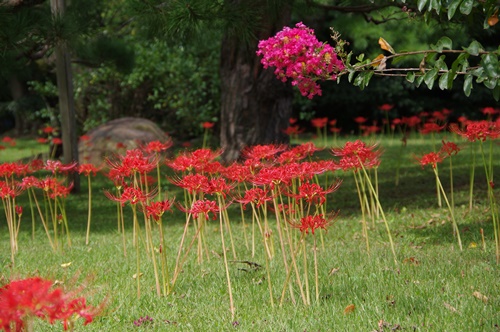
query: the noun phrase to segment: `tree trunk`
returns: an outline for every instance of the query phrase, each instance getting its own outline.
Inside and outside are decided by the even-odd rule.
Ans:
[[[57,82],[59,97],[59,107],[61,114],[61,122],[63,149],[63,159],[66,164],[79,161],[76,127],[76,122],[72,76],[70,56],[65,42],[60,42],[55,46],[56,62],[56,68]],[[64,0],[51,0],[51,6],[53,15],[63,15],[64,11]],[[68,181],[73,183],[73,192],[79,192],[80,188],[80,178],[78,172],[74,172],[68,175]]]
[[[221,145],[224,151],[222,158],[226,161],[233,161],[238,159],[242,148],[258,144],[281,143],[289,143],[289,137],[283,132],[288,126],[292,110],[293,92],[289,83],[283,83],[275,77],[272,68],[264,70],[256,54],[258,41],[256,40],[246,43],[236,36],[230,36],[226,35],[223,40],[221,54],[221,67],[220,71],[221,81]],[[272,19],[272,14],[264,13],[261,23],[262,29],[254,33],[259,40],[268,38],[289,23],[291,10],[290,5],[286,3],[279,14]]]

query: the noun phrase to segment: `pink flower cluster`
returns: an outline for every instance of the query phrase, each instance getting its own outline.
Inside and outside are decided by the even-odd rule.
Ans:
[[[262,56],[261,62],[267,69],[269,66],[276,67],[275,73],[278,78],[285,83],[289,77],[292,81],[292,85],[297,86],[303,96],[306,96],[311,99],[315,95],[321,95],[321,89],[316,80],[336,80],[337,74],[345,68],[332,46],[318,41],[314,34],[314,30],[307,27],[301,22],[296,24],[295,28],[285,27],[273,37],[259,42],[258,47],[257,55]]]

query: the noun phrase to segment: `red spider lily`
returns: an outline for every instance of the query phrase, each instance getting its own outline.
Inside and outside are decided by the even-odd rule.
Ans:
[[[88,135],[83,135],[79,137],[79,140],[83,142],[87,142],[90,141],[91,137]]]
[[[15,208],[15,213],[19,216],[17,217],[21,217],[23,213],[23,207],[18,205],[16,205]]]
[[[13,281],[8,284],[0,288],[0,328],[10,332],[13,328],[17,331],[24,331],[26,322],[29,317],[38,317],[46,320],[51,324],[58,320],[63,322],[65,331],[76,316],[81,317],[85,320],[84,325],[90,324],[102,308],[91,307],[86,304],[86,299],[82,297],[76,298],[74,292],[64,293],[62,289],[58,288],[52,289],[53,282],[37,277]]]
[[[145,174],[149,172],[155,168],[158,162],[157,156],[147,156],[139,149],[133,149],[131,150],[127,150],[125,156],[117,156],[118,160],[114,161],[110,159],[106,159],[107,164],[113,169],[117,170],[125,177],[130,176],[136,173]]]
[[[151,141],[144,146],[143,148],[146,153],[151,154],[160,153],[169,149],[173,144],[174,143],[170,140],[166,141],[168,142],[163,143],[157,140],[153,141]]]
[[[13,147],[16,146],[16,141],[12,138],[8,136],[6,136],[2,138],[2,142],[6,143]]]
[[[388,103],[384,104],[383,104],[378,107],[378,109],[382,111],[387,112],[391,111],[393,109],[394,105],[390,104],[386,104]]]
[[[213,162],[208,162],[204,164],[196,165],[196,169],[198,172],[205,173],[211,175],[220,174],[221,170],[222,172],[223,167],[221,163],[217,161],[211,161]]]
[[[322,149],[315,146],[313,142],[308,142],[300,145],[296,146],[289,150],[285,151],[278,156],[277,161],[280,163],[288,163],[297,162],[304,159],[309,156],[311,156],[317,151],[321,151]]]
[[[398,125],[402,124],[402,119],[398,118],[396,118],[392,120],[392,125]]]
[[[202,126],[204,129],[209,129],[213,127],[214,127],[215,123],[213,122],[204,122],[203,121]]]
[[[23,177],[21,181],[21,187],[25,190],[29,188],[38,187],[39,187],[39,179],[33,176],[26,176],[28,177]]]
[[[272,190],[278,185],[283,183],[288,185],[294,177],[288,164],[286,167],[265,167],[260,170],[258,174],[251,180],[254,185],[264,185],[269,186]]]
[[[460,149],[457,144],[456,144],[452,142],[445,142],[443,139],[442,144],[442,146],[440,150],[440,153],[445,154],[449,157],[453,156],[451,155],[456,155],[460,150]]]
[[[92,164],[88,163],[86,164],[82,164],[77,167],[79,175],[83,173],[85,176],[89,176],[92,174],[94,177],[96,174],[101,168],[95,166]]]
[[[446,116],[449,116],[453,111],[449,109],[445,108],[444,107],[441,111],[442,114]]]
[[[104,175],[108,178],[113,182],[116,188],[120,188],[124,186],[125,180],[124,181],[124,176],[119,170],[113,169],[111,169]]]
[[[64,174],[72,171],[75,170],[76,166],[77,166],[77,162],[72,162],[74,163],[64,165],[61,161],[57,160],[47,160],[45,164],[45,165],[44,169],[47,170],[51,171],[53,174],[62,173]]]
[[[451,124],[449,130],[463,137],[472,142],[479,140],[484,142],[488,139],[495,139],[500,137],[500,126],[495,122],[487,121],[484,120],[480,121],[469,121],[466,126],[465,130],[460,129],[456,124]]]
[[[485,107],[481,109],[481,112],[485,115],[494,115],[499,113],[500,111],[500,110],[492,107]]]
[[[327,127],[328,119],[327,117],[323,117],[321,118],[315,118],[311,120],[311,125],[316,128],[324,128],[326,125]]]
[[[362,116],[357,116],[359,117],[355,117],[354,120],[357,124],[362,124],[366,123],[368,119]]]
[[[309,215],[302,218],[297,222],[290,221],[290,225],[294,228],[300,229],[300,232],[308,234],[310,230],[313,235],[317,229],[322,229],[327,230],[327,228],[332,222],[332,220],[327,220],[321,214],[313,216]]]
[[[29,162],[31,163],[28,164],[28,168],[30,172],[35,172],[44,169],[45,166],[43,160],[39,159],[35,159]]]
[[[303,162],[299,164],[298,163],[299,171],[294,174],[299,174],[298,178],[302,180],[305,179],[311,179],[315,175],[323,174],[327,171],[335,169],[335,164],[332,160],[325,161],[309,162]]]
[[[179,179],[178,177],[177,179],[171,178],[169,179],[171,183],[188,191],[190,194],[206,192],[209,186],[209,181],[207,176],[201,174],[195,173],[197,174],[189,174]]]
[[[198,170],[202,170],[206,165],[208,163],[212,162],[222,154],[222,150],[218,150],[214,151],[210,149],[199,149],[189,153],[183,153],[178,156],[172,161],[168,161],[167,164],[168,166],[177,171],[190,171],[194,169]]]
[[[419,125],[422,121],[418,116],[413,116],[409,117],[403,117],[401,120],[402,124],[404,124],[411,128],[413,128]]]
[[[195,200],[189,209],[188,209],[179,204],[178,206],[181,211],[191,214],[194,218],[198,218],[200,215],[204,215],[207,220],[210,219],[209,214],[212,214],[212,220],[215,220],[217,218],[217,214],[220,210],[217,202],[205,199],[201,200]]]
[[[427,154],[426,154],[419,159],[417,157],[417,159],[422,167],[422,168],[427,165],[431,165],[433,167],[431,168],[436,168],[438,163],[442,162],[443,160],[441,153],[431,152]]]
[[[48,139],[47,138],[39,137],[41,138],[37,138],[37,142],[41,144],[45,144],[48,143]]]
[[[361,128],[363,131],[363,136],[369,136],[373,134],[375,134],[381,130],[381,127],[377,126],[379,125],[373,124],[375,125],[367,126],[361,126]]]
[[[18,184],[12,185],[8,184],[7,182],[1,181],[0,182],[0,197],[1,199],[12,198],[19,196],[23,191],[23,190],[22,186]]]
[[[47,126],[43,128],[42,131],[44,134],[48,134],[49,135],[55,132],[56,131],[54,127],[50,126]]]
[[[292,197],[296,199],[304,199],[307,203],[311,204],[313,203],[321,205],[326,201],[326,195],[335,191],[339,188],[342,182],[341,180],[338,180],[327,189],[325,190],[315,183],[304,183],[298,187],[298,194],[290,193],[286,193],[286,195]]]
[[[330,127],[329,130],[330,132],[335,133],[337,134],[341,132],[342,129],[337,127]]]
[[[447,115],[442,111],[435,111],[432,113],[432,117],[435,121],[439,121],[442,122],[446,121]]]
[[[344,170],[351,169],[357,170],[363,167],[368,168],[378,166],[380,163],[379,157],[380,155],[380,151],[374,151],[376,145],[367,146],[365,143],[359,140],[354,141],[356,142],[346,142],[344,148],[332,148],[331,152],[334,155],[341,158],[339,162],[339,167]]]
[[[244,165],[238,164],[239,163],[234,163],[229,166],[220,170],[220,172],[223,176],[229,180],[234,181],[240,183],[249,181],[253,176],[253,173],[252,173],[250,168]]]
[[[266,144],[268,145],[258,145],[247,147],[242,150],[242,154],[243,158],[250,160],[258,161],[267,160],[274,160],[278,153],[280,153],[286,150],[286,146],[284,145]]]
[[[246,191],[244,197],[239,199],[234,200],[242,204],[245,208],[247,204],[252,203],[258,208],[262,205],[266,204],[266,202],[270,201],[274,198],[269,194],[269,191],[261,188],[255,187],[257,188],[253,188]]]
[[[52,139],[52,143],[55,145],[61,145],[63,142],[61,138],[55,137]]]
[[[53,178],[47,178],[44,180],[40,180],[38,183],[38,187],[42,188],[48,195],[51,199],[55,199],[56,197],[60,197],[64,198],[68,196],[70,193],[73,187],[73,183],[72,183],[67,186],[66,186],[58,181],[57,179]]]
[[[28,166],[19,162],[14,162],[10,163],[4,163],[0,164],[0,177],[10,177],[14,175],[19,176],[26,175],[29,171],[29,170]]]
[[[121,203],[123,207],[127,202],[133,205],[140,203],[145,203],[149,199],[153,197],[156,193],[154,190],[146,194],[138,188],[132,187],[125,187],[120,197],[115,196],[107,191],[105,191],[105,195],[111,200]]]
[[[299,120],[297,118],[291,118],[290,117],[289,122],[292,126],[294,124]]]
[[[294,135],[298,135],[304,131],[304,129],[302,129],[297,125],[293,126],[289,126],[282,132],[289,136]]]
[[[465,124],[469,121],[467,117],[465,116],[462,116],[458,117],[457,121],[461,124]]]
[[[166,211],[170,211],[172,207],[174,201],[172,200],[163,200],[165,201],[156,202],[152,202],[148,205],[145,206],[145,209],[147,217],[150,218],[152,217],[155,221],[159,221],[162,216]]]
[[[116,149],[120,150],[121,149],[126,149],[127,147],[124,143],[120,142],[119,141],[116,145]]]
[[[444,129],[445,128],[445,124],[441,126],[436,123],[432,122],[428,122],[424,124],[420,130],[421,133],[424,134],[437,133]]]
[[[219,177],[217,178],[213,178],[208,181],[208,185],[205,191],[205,193],[210,194],[215,194],[220,195],[225,198],[226,198],[227,194],[235,187],[235,183],[230,183],[228,184],[224,178]]]

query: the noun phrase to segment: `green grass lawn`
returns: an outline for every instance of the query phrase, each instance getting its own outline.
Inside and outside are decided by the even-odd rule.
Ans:
[[[473,210],[468,209],[470,157],[467,148],[454,158],[455,209],[464,249],[459,250],[446,207],[437,208],[434,175],[430,168],[422,169],[412,156],[429,152],[433,149],[430,140],[415,137],[403,148],[398,140],[378,139],[384,152],[378,174],[380,199],[393,234],[398,263],[394,263],[383,222],[368,223],[371,250],[368,255],[362,233],[360,208],[352,173],[335,172],[335,176],[344,179],[340,189],[328,197],[328,208],[340,211],[336,223],[324,234],[324,246],[318,246],[319,301],[307,306],[300,303],[300,294],[294,286],[296,305],[287,291],[282,307],[278,305],[286,274],[277,241],[275,258],[269,262],[275,307],[271,307],[263,248],[258,237],[255,257],[246,243],[251,233],[250,216],[246,218],[245,230],[238,210],[233,206],[229,207],[237,259],[230,257],[229,267],[236,310],[235,318],[231,317],[218,221],[210,221],[206,232],[209,259],[198,265],[195,250],[191,251],[173,293],[165,298],[156,296],[153,268],[145,254],[142,258],[141,297],[137,299],[135,250],[132,244],[132,218],[129,206],[125,206],[126,216],[127,257],[123,254],[122,237],[117,228],[116,205],[103,195],[103,190],[113,189],[110,181],[101,176],[94,179],[91,242],[85,246],[85,233],[87,218],[87,189],[83,180],[81,193],[69,196],[66,204],[73,245],[59,252],[52,252],[42,227],[38,221],[34,240],[31,231],[31,221],[26,198],[21,202],[25,207],[19,237],[19,250],[14,266],[10,260],[9,236],[5,222],[0,223],[1,277],[3,281],[37,275],[54,280],[71,288],[86,284],[85,294],[92,305],[107,300],[106,310],[89,325],[77,324],[75,330],[102,331],[399,331],[500,331],[500,270],[495,261],[495,249],[483,167],[477,164]],[[184,214],[177,211],[163,216],[169,265],[172,270],[184,224]],[[444,188],[449,188],[447,161],[439,169]],[[38,321],[34,331],[63,330]],[[313,259],[308,259],[311,289],[314,294]],[[152,317],[152,322],[136,326],[133,322],[145,316]],[[182,202],[182,195],[168,183],[169,190]],[[317,155],[322,158],[331,158],[326,149]],[[395,185],[398,163],[400,175],[399,185]],[[258,263],[257,268],[239,261]],[[485,233],[484,249],[480,230]],[[500,160],[496,148],[495,161]]]

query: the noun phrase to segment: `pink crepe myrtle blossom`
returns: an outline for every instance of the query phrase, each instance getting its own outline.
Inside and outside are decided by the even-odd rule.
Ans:
[[[285,27],[273,37],[259,42],[258,47],[257,55],[262,56],[261,62],[265,68],[272,67],[276,68],[274,72],[279,79],[284,82],[291,78],[293,85],[298,87],[302,95],[306,96],[310,99],[315,95],[321,95],[321,87],[315,82],[319,80],[336,80],[338,73],[342,71],[345,67],[343,63],[338,57],[333,47],[325,43],[319,42],[314,34],[314,30],[307,27],[299,21],[294,28]]]

